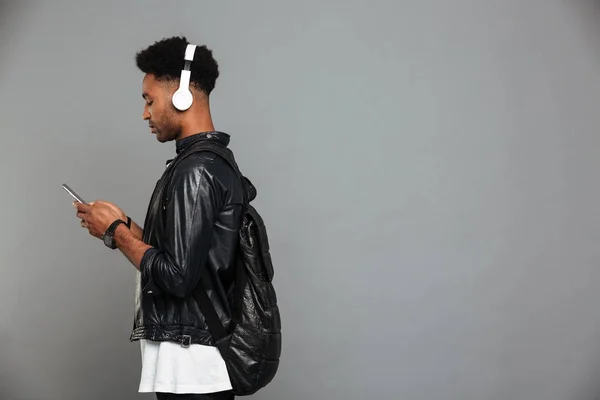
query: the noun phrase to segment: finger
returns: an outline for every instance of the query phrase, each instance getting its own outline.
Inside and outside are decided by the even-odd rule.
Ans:
[[[86,204],[81,203],[76,201],[76,202],[73,203],[73,205],[78,211],[83,212],[85,213],[90,211],[91,210],[91,206]]]
[[[77,217],[81,219],[83,219],[86,214],[87,213],[85,213],[78,211],[76,214]]]
[[[86,228],[87,226],[86,222],[83,220],[80,222],[81,227]]]

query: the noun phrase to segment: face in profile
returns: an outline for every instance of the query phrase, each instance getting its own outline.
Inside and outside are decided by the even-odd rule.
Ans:
[[[143,96],[145,103],[143,115],[143,119],[148,122],[152,133],[155,134],[159,142],[166,142],[178,139],[181,133],[181,114],[176,110],[171,101],[172,94],[175,92],[176,88],[174,84],[157,80],[153,74],[146,74],[142,83]]]

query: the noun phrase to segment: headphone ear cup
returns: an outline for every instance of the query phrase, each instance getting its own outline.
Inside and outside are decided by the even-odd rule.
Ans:
[[[183,89],[179,89],[173,94],[172,98],[172,102],[175,108],[181,111],[184,111],[190,108],[193,102],[193,98],[192,94],[189,90]]]

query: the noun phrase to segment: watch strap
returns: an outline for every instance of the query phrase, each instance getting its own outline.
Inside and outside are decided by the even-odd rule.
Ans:
[[[127,225],[127,222],[124,221],[120,219],[116,220],[107,228],[106,233],[111,233],[109,234],[114,235],[114,233],[118,225],[122,223]]]

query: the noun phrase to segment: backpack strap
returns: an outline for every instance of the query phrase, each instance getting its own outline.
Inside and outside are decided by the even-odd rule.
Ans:
[[[220,350],[222,357],[225,358],[226,354],[226,349],[222,347],[221,339],[225,338],[228,334],[219,317],[206,291],[203,286],[204,279],[203,278],[204,274],[202,274],[200,281],[193,293],[194,296],[203,315],[216,347]]]
[[[203,315],[214,342],[225,360],[226,357],[228,343],[221,341],[229,335],[221,321],[207,293],[205,273],[200,276],[200,281],[193,293],[194,296]],[[199,151],[209,151],[215,153],[226,161],[233,170],[243,186],[244,206],[245,211],[249,201],[249,195],[245,183],[245,178],[241,173],[230,149],[220,142],[206,140],[197,142],[190,146],[189,150],[186,149],[186,155]],[[232,309],[236,309],[236,304],[242,296],[245,285],[246,276],[242,257],[236,257],[236,276],[234,286],[234,303]],[[232,321],[232,325],[236,323],[235,318]]]
[[[242,183],[244,200],[244,207],[249,201],[249,195],[245,183],[246,179],[241,172],[236,162],[230,149],[223,143],[211,140],[202,140],[190,145],[189,153],[200,151],[208,151],[218,155],[228,163],[235,173],[239,181]]]

